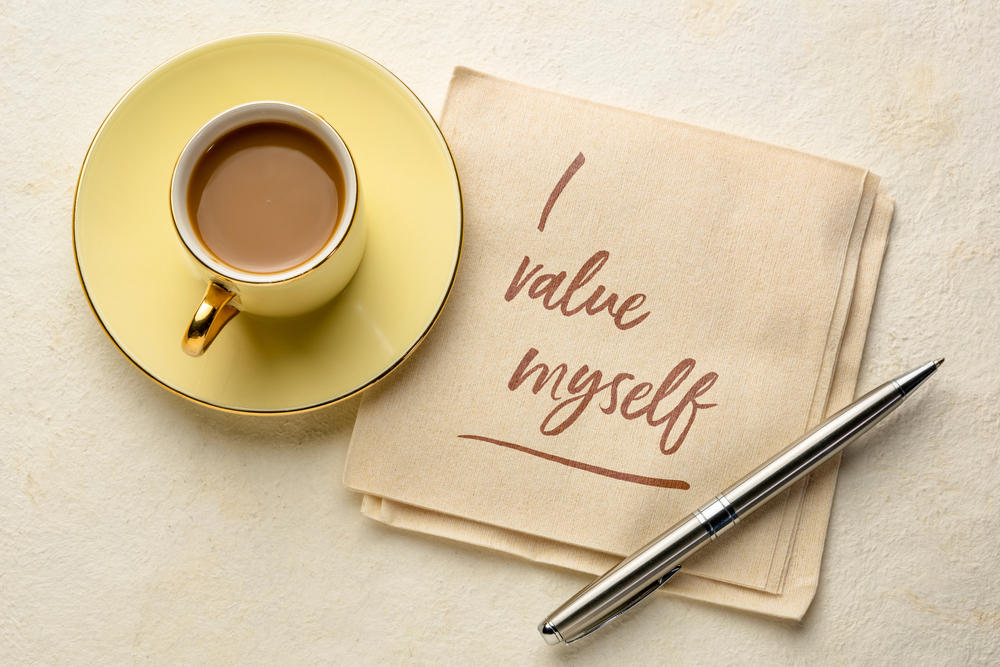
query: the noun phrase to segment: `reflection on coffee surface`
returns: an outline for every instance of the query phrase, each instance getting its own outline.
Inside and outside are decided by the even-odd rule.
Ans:
[[[205,247],[221,261],[243,271],[259,273],[275,273],[301,265],[317,254],[334,234],[343,212],[344,177],[336,158],[323,142],[308,131],[286,123],[260,122],[237,128],[222,136],[200,157],[193,171],[187,195],[188,212],[195,232]]]

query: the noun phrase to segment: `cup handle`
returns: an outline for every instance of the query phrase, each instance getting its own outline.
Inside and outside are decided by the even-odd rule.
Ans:
[[[199,357],[206,351],[226,324],[241,311],[229,303],[237,295],[214,282],[209,284],[208,288],[182,340],[181,346],[184,352],[193,357]]]

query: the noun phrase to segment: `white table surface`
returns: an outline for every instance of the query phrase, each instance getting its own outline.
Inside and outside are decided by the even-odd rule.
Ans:
[[[999,664],[1000,660],[1000,332],[1000,164],[1000,13],[994,0],[882,2],[699,0],[679,3],[413,2],[53,2],[0,2],[0,327],[4,342],[0,372],[0,665],[396,665],[841,665]],[[112,106],[146,72],[181,50],[219,36],[258,30],[302,31],[342,42],[388,66],[439,115],[453,66],[464,65],[531,85],[781,144],[872,168],[896,200],[896,212],[862,366],[860,390],[937,355],[948,363],[887,425],[844,456],[816,600],[799,625],[660,595],[623,621],[574,646],[547,647],[536,633],[537,621],[590,578],[481,549],[384,527],[359,515],[360,498],[339,482],[358,399],[314,413],[284,418],[238,417],[201,408],[164,390],[139,373],[108,341],[87,306],[74,266],[70,230],[74,186],[89,141]]]

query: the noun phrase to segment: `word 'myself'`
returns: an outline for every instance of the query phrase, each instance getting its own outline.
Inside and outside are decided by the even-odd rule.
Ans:
[[[696,362],[690,358],[682,360],[669,372],[654,393],[652,383],[640,382],[631,387],[618,402],[622,384],[635,380],[635,376],[626,372],[617,373],[609,382],[602,383],[604,376],[600,370],[592,370],[586,365],[581,366],[564,385],[568,398],[560,396],[560,385],[569,373],[567,364],[561,363],[551,368],[542,362],[528,368],[538,354],[537,348],[530,348],[516,368],[508,383],[508,389],[515,391],[537,372],[531,391],[537,395],[551,379],[550,395],[553,401],[560,401],[541,423],[540,430],[544,435],[552,436],[560,434],[570,427],[599,395],[607,392],[608,404],[604,406],[598,405],[602,412],[609,415],[618,411],[627,421],[643,417],[651,427],[665,425],[659,442],[661,452],[667,455],[675,453],[683,442],[699,410],[715,407],[716,403],[701,403],[697,400],[711,388],[719,376],[713,372],[707,373],[694,383],[675,406],[660,417],[656,417],[660,404],[683,384],[694,369]],[[668,447],[667,443],[674,426],[689,409],[687,421],[674,443]],[[642,400],[653,394],[647,403]]]

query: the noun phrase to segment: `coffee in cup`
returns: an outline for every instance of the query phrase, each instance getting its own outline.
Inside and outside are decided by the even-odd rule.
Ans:
[[[258,122],[231,130],[217,140],[199,159],[191,175],[187,193],[187,210],[195,233],[204,246],[219,260],[238,269],[259,273],[277,273],[302,264],[319,252],[335,232],[343,214],[344,176],[333,153],[318,137],[297,126],[276,122]]]

